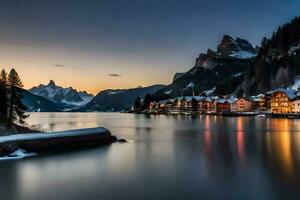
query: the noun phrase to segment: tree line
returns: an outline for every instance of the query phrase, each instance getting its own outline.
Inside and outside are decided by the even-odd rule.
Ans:
[[[26,107],[22,102],[22,98],[21,89],[23,86],[22,82],[18,74],[15,69],[12,68],[8,74],[7,73],[4,68],[1,70],[0,77],[0,123],[4,124],[9,127],[11,127],[14,123],[23,124],[26,122],[24,121],[28,116],[25,112],[27,108]]]

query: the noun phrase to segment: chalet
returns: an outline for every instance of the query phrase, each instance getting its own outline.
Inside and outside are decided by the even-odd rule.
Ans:
[[[237,112],[238,111],[237,107],[237,103],[236,103],[238,99],[233,97],[231,98],[230,98],[227,100],[230,104],[230,111]]]
[[[271,96],[269,95],[260,94],[256,96],[252,96],[251,98],[252,104],[252,109],[255,110],[262,112],[263,111],[268,111],[270,108],[270,102]]]
[[[292,102],[292,112],[295,113],[300,113],[300,92],[298,92],[296,96],[297,97],[293,99]]]
[[[271,95],[271,107],[270,109],[271,113],[291,113],[292,111],[292,100],[296,98],[295,90],[289,89],[280,89],[282,88],[278,89],[267,93]]]
[[[218,99],[220,100],[216,100],[215,107],[215,112],[221,114],[219,113],[223,113],[225,111],[231,111],[231,104],[227,101],[229,100],[223,99]]]
[[[201,105],[200,110],[201,112],[206,113],[210,113],[215,112],[215,100],[211,98],[207,97],[207,98],[202,99],[200,105]]]
[[[250,111],[252,108],[252,101],[244,97],[241,97],[237,99],[235,103],[236,105],[236,110],[237,112],[241,112]]]
[[[152,101],[149,106],[149,110],[152,111],[156,110],[158,107],[158,103],[154,101]]]

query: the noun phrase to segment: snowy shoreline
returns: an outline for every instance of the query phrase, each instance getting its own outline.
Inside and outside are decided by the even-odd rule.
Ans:
[[[38,153],[52,151],[63,151],[69,149],[75,149],[79,148],[113,143],[117,140],[116,137],[111,135],[110,131],[104,128],[100,127],[96,128],[91,128],[81,129],[62,131],[41,133],[16,134],[5,136],[0,136],[0,156],[1,154],[0,160],[12,159],[14,158],[18,159],[24,157],[36,155]]]

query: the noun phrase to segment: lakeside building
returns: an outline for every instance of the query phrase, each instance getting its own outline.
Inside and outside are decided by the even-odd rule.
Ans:
[[[266,94],[260,94],[256,96],[252,96],[251,98],[242,97],[238,98],[234,97],[221,98],[217,96],[212,96],[208,97],[202,96],[187,96],[179,97],[172,99],[165,100],[157,102],[151,102],[149,107],[149,111],[155,113],[194,113],[221,114],[225,112],[241,113],[246,112],[264,112],[277,114],[300,113],[300,92],[296,94],[296,90],[279,88],[275,90],[267,92]]]
[[[244,97],[239,98],[236,102],[235,102],[237,110],[235,111],[240,112],[244,112],[251,111],[253,107],[252,105],[253,105],[251,100]]]
[[[220,100],[216,100],[215,107],[215,113],[220,114],[224,112],[230,112],[231,110],[231,105],[229,101],[225,99],[218,99]]]
[[[280,88],[273,91],[268,92],[271,96],[271,105],[270,112],[278,114],[279,113],[292,113],[292,100],[296,98],[296,94],[295,90],[289,89],[284,89]]]
[[[295,113],[300,113],[300,93],[299,91],[296,95],[296,99],[295,97],[292,101],[292,112]]]
[[[200,105],[201,105],[200,107],[200,111],[203,113],[213,113],[215,110],[215,100],[211,98],[205,98],[201,100]]]

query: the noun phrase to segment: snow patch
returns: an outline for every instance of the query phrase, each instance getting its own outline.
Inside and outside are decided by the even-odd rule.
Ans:
[[[10,160],[21,159],[27,157],[35,156],[38,154],[34,153],[28,153],[24,150],[23,149],[19,149],[15,151],[7,156],[0,157],[0,160]]]
[[[21,134],[17,134],[5,136],[0,136],[0,143],[13,142],[30,140],[41,139],[59,138],[62,137],[81,136],[89,135],[94,134],[104,134],[108,132],[108,130],[100,127],[101,128],[94,128],[78,129],[74,130],[60,131],[48,133],[41,133]]]
[[[244,73],[240,72],[237,72],[239,73],[232,74],[231,77],[238,77],[242,75]]]
[[[230,55],[228,56],[237,58],[242,59],[248,59],[256,56],[256,54],[250,53],[251,52],[241,50],[241,51],[234,52]]]
[[[166,91],[163,93],[168,95],[171,94],[173,90],[168,90],[170,91]]]

